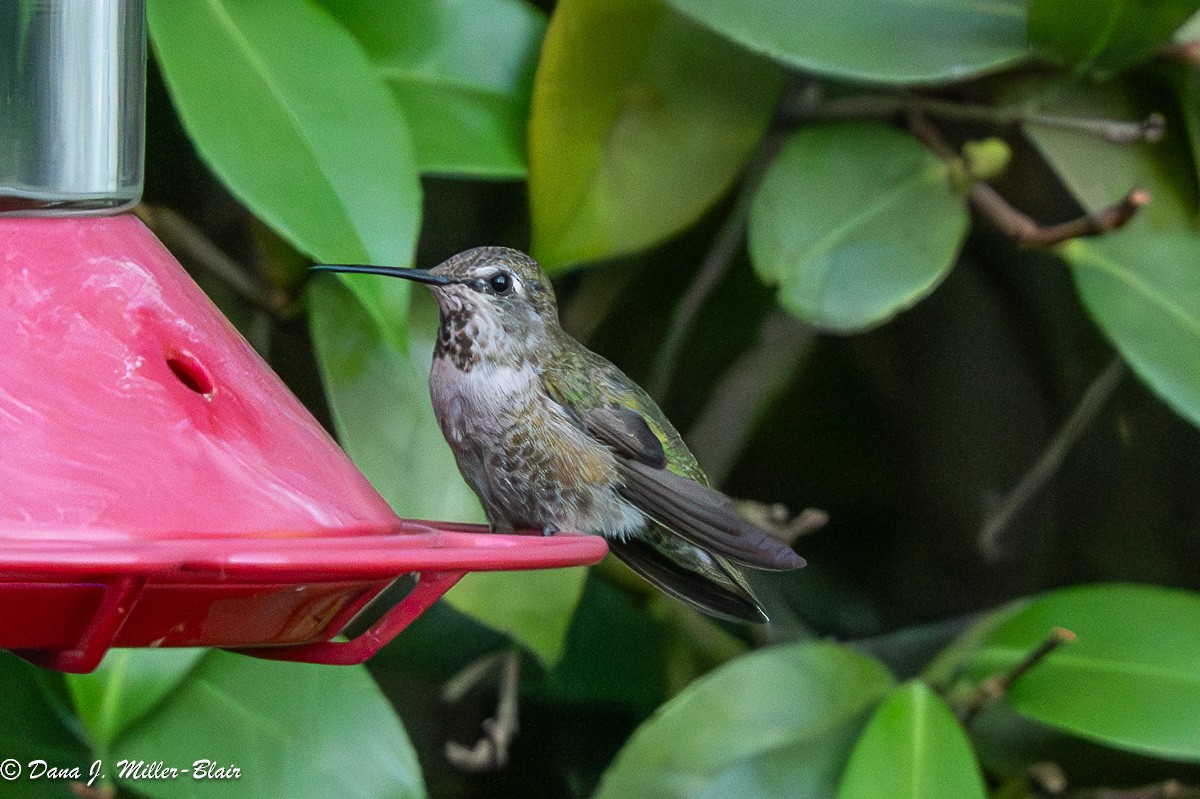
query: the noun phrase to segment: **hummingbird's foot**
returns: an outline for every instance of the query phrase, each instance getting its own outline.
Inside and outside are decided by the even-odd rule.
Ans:
[[[549,525],[543,526],[542,531],[543,537],[549,537],[561,531],[553,524]]]

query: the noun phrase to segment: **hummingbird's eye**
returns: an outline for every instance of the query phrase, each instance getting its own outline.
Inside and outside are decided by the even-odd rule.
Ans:
[[[511,289],[512,283],[511,277],[505,272],[499,272],[490,278],[488,282],[490,287],[498,296],[506,293]]]

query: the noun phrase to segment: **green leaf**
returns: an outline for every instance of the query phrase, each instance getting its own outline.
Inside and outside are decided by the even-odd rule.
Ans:
[[[653,615],[635,607],[630,593],[601,578],[593,571],[586,582],[581,600],[570,629],[564,655],[544,680],[528,688],[536,695],[561,704],[603,704],[611,707],[623,705],[644,716],[664,700],[664,660],[669,638],[663,635],[663,626]]]
[[[1041,55],[1081,72],[1090,71],[1102,77],[1118,72],[1147,59],[1200,7],[1200,0],[1157,0],[1153,2],[1134,2],[1130,0],[1030,0],[1028,24],[1030,41]]]
[[[116,742],[107,771],[112,778],[120,759],[162,763],[166,768],[193,769],[196,761],[205,758],[220,767],[240,769],[237,779],[201,781],[188,772],[173,780],[117,779],[119,785],[150,797],[187,797],[225,793],[269,799],[323,799],[333,796],[349,799],[396,799],[426,796],[416,755],[398,718],[363,666],[337,667],[260,660],[214,650],[209,652],[159,708]]]
[[[737,796],[741,799],[831,795],[844,759],[868,712],[893,686],[892,676],[877,661],[835,644],[808,642],[762,650],[737,659],[699,679],[665,705],[633,734],[604,776],[595,799]]]
[[[78,768],[81,775],[87,775],[94,757],[64,721],[65,715],[48,690],[45,681],[56,677],[29,664],[6,651],[0,650],[0,761],[12,758],[20,764],[22,776],[11,782],[0,781],[0,793],[4,793],[6,785],[19,786],[19,793],[13,794],[25,799],[70,799],[76,795],[65,781],[33,780],[28,778],[30,761],[42,759],[49,765],[65,769]]]
[[[779,302],[798,317],[823,328],[840,331],[859,330],[883,322],[930,293],[951,269],[968,227],[969,217],[963,196],[951,186],[947,164],[908,135],[880,125],[845,123],[806,128],[792,137],[769,170],[752,206],[748,230],[750,255],[757,273],[767,282],[780,284]]]
[[[363,315],[354,300],[335,280],[319,279],[310,283],[309,299],[311,335],[339,440],[355,463],[399,515],[409,518],[478,522],[485,520],[477,499],[461,477],[434,415],[428,389],[428,376],[437,326],[437,308],[425,293],[414,296],[409,353],[401,353],[387,343]],[[565,569],[544,571],[469,575],[447,595],[447,601],[493,628],[509,633],[550,666],[560,657],[567,629],[581,593],[586,569]]]
[[[562,0],[551,18],[534,84],[530,128],[530,198],[534,255],[549,269],[629,253],[649,246],[687,227],[729,187],[764,130],[781,83],[780,69],[751,55],[652,0]]]
[[[794,67],[832,77],[867,82],[897,84],[954,82],[1018,63],[1027,57],[1024,3],[1017,0],[976,3],[969,0],[946,0],[936,3],[903,2],[881,5],[873,0],[808,0],[802,4],[789,0],[670,0],[672,5],[736,41]]]
[[[542,12],[522,0],[468,0],[462,3],[445,0],[409,0],[403,3],[380,3],[375,0],[321,0],[322,4],[355,36],[390,88],[407,121],[420,168],[424,172],[459,173],[489,177],[521,178],[526,174],[525,132],[533,74],[546,22]]]
[[[1173,39],[1178,42],[1189,42],[1200,38],[1200,12],[1197,12],[1181,26],[1174,34]]]
[[[895,690],[879,708],[854,747],[837,793],[838,799],[937,799],[941,797],[948,799],[983,799],[987,796],[979,764],[961,726],[943,700],[921,682],[913,681]]]
[[[428,389],[428,371],[436,322],[425,319],[412,326],[409,353],[401,353],[388,344],[364,315],[351,296],[334,280],[321,278],[310,281],[308,299],[311,338],[340,443],[357,465],[398,514],[410,518],[445,519],[472,522],[484,520],[476,497],[462,480],[434,416]],[[375,277],[376,281],[402,282],[391,279]]]
[[[1193,168],[1197,183],[1200,183],[1200,70],[1182,66],[1177,68],[1175,75],[1180,98],[1180,107],[1184,122]],[[1195,19],[1200,22],[1200,14]],[[1200,30],[1196,34],[1200,39]]]
[[[206,651],[202,649],[112,649],[95,670],[88,674],[66,674],[66,683],[80,718],[92,739],[102,746],[108,746],[127,728],[158,704],[187,674]]]
[[[1190,634],[1200,628],[1200,595],[1151,586],[1105,585],[1064,589],[1041,596],[994,629],[968,663],[967,676],[975,680],[1014,668],[1058,626],[1077,633],[1077,641],[1058,649],[1013,683],[1006,700],[1025,716],[1099,742],[1147,754],[1190,761],[1200,760],[1200,737],[1196,733],[1196,720],[1200,718],[1200,636]]]
[[[557,664],[564,652],[567,633],[581,597],[587,573],[587,568],[567,568],[508,572],[478,572],[467,576],[446,594],[446,601],[457,609],[510,636],[536,656],[547,669]]]
[[[1159,230],[1183,230],[1192,228],[1196,213],[1189,174],[1192,168],[1182,137],[1168,134],[1158,143],[1117,144],[1096,135],[1037,124],[1026,124],[1024,132],[1086,211],[1094,213],[1118,201],[1136,186],[1149,190],[1152,202],[1135,216],[1127,227]],[[1115,81],[1100,86],[1088,85],[1075,82],[1033,83],[1021,87],[1005,100],[1020,103],[1028,113],[1085,119],[1135,121],[1144,118],[1154,108],[1145,106],[1145,84]]]
[[[421,193],[408,132],[386,86],[354,39],[332,17],[304,0],[148,0],[148,19],[157,59],[180,118],[203,159],[246,206],[299,249],[318,261],[404,265],[410,263],[420,220]],[[403,316],[395,313],[409,293],[402,281],[367,281],[358,276],[344,276],[379,325],[399,347],[403,343]]]
[[[1200,427],[1200,233],[1160,233],[1132,230],[1090,239],[1077,239],[1067,244],[1061,251],[1071,265],[1078,292],[1089,313],[1141,379],[1171,407],[1193,424]]]

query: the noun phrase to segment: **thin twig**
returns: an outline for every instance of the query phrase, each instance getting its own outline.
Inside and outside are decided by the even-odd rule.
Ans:
[[[246,301],[277,318],[286,317],[289,300],[283,292],[265,289],[252,279],[238,262],[228,256],[198,228],[171,208],[140,203],[133,211],[172,252],[183,257],[209,272],[227,285]]]
[[[1070,799],[1200,799],[1200,789],[1185,786],[1179,781],[1175,779],[1169,779],[1164,781],[1130,789],[1104,788],[1095,788],[1073,791],[1066,795]]]
[[[567,303],[561,306],[560,320],[562,327],[570,333],[573,338],[586,345],[597,329],[615,307],[619,298],[635,274],[633,269],[607,266],[600,266],[586,270],[581,276],[579,284]]]
[[[442,702],[451,703],[458,702],[471,690],[479,684],[494,670],[504,657],[508,654],[506,650],[501,650],[483,656],[471,662],[457,673],[442,686],[441,696]]]
[[[1087,214],[1066,222],[1047,226],[1040,225],[1007,202],[996,190],[986,183],[976,183],[971,188],[968,196],[974,207],[1020,245],[1032,247],[1051,247],[1075,238],[1094,236],[1115,231],[1127,224],[1151,199],[1149,192],[1141,188],[1134,187],[1121,200],[1092,214]]]
[[[746,169],[741,186],[733,206],[718,232],[692,283],[675,308],[670,329],[658,354],[649,384],[650,393],[661,399],[665,393],[675,372],[680,349],[700,308],[716,286],[728,271],[741,248],[746,232],[750,210],[762,180],[786,139],[786,132],[772,127],[762,138]]]
[[[990,185],[982,181],[973,181],[968,190],[968,199],[974,207],[1004,233],[1023,246],[1052,247],[1074,238],[1097,235],[1114,231],[1128,223],[1139,210],[1150,202],[1149,191],[1135,187],[1121,200],[1093,214],[1087,214],[1067,222],[1044,226],[1013,206]],[[909,115],[910,130],[927,146],[963,174],[967,173],[966,167],[939,131],[922,113],[914,112]]]
[[[1040,761],[1030,765],[1027,771],[1028,779],[1036,795],[1040,795],[1057,797],[1065,793],[1070,785],[1065,771],[1059,764],[1048,761]]]
[[[976,687],[961,714],[964,725],[969,724],[981,710],[1006,695],[1015,682],[1029,672],[1062,644],[1073,642],[1077,637],[1072,631],[1060,627],[1054,629],[1048,637],[1008,671],[990,676]]]
[[[1004,126],[1034,125],[1074,131],[1094,136],[1119,144],[1128,144],[1140,141],[1157,141],[1165,130],[1165,117],[1155,112],[1142,120],[1115,120],[1103,118],[1064,116],[1031,112],[1023,108],[1010,106],[997,107],[962,103],[910,94],[896,95],[859,95],[835,99],[816,106],[809,113],[808,119],[844,119],[848,118],[889,119],[903,112],[915,112],[961,122],[976,122]],[[798,120],[805,121],[801,113],[796,115]]]
[[[1032,125],[1072,131],[1097,137],[1118,144],[1130,144],[1140,141],[1154,142],[1159,140],[1165,131],[1165,119],[1162,114],[1154,113],[1139,121],[1115,120],[1103,118],[1077,117],[1044,114],[1011,107],[1001,108],[967,105],[927,98],[910,98],[909,109],[948,119],[963,121],[978,121],[1006,125]]]
[[[1100,411],[1108,402],[1124,374],[1124,361],[1118,354],[1090,384],[1070,415],[1045,448],[1038,459],[983,522],[978,536],[979,548],[989,559],[1000,556],[1002,537],[1017,515],[1040,489],[1058,472],[1067,455],[1075,445],[1084,431],[1090,427]]]
[[[760,326],[756,341],[727,368],[711,391],[705,404],[684,438],[705,468],[714,485],[721,485],[732,469],[760,418],[812,352],[818,335],[814,328],[799,321],[784,309],[776,307],[768,314]]]
[[[1160,46],[1158,54],[1165,59],[1193,67],[1200,67],[1200,38],[1186,41],[1168,41]]]
[[[1061,797],[1068,799],[1200,799],[1200,789],[1186,786],[1176,779],[1170,779],[1133,788],[1115,788],[1109,787],[1076,789],[1068,792],[1069,784],[1066,774],[1062,767],[1056,763],[1044,761],[1031,765],[1028,771],[1030,786],[1036,796]]]
[[[484,720],[481,726],[482,735],[471,748],[451,740],[445,744],[445,756],[450,763],[465,771],[477,772],[497,770],[507,765],[510,745],[518,730],[520,653],[517,649],[512,649],[495,656],[488,656],[470,665],[446,686],[443,693],[458,694],[479,681],[489,668],[500,661],[499,696],[495,716]]]
[[[795,544],[799,539],[820,529],[828,523],[828,513],[820,509],[809,507],[793,516],[785,504],[780,503],[768,504],[744,499],[735,501],[740,515],[762,527],[789,544]]]

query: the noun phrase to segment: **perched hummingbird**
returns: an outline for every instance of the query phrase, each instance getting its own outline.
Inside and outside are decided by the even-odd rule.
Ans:
[[[709,486],[693,455],[649,395],[607,360],[585,348],[560,328],[554,291],[537,263],[519,250],[483,246],[461,253],[428,270],[358,265],[318,265],[313,269],[386,275],[424,283],[432,289],[440,308],[440,324],[430,377],[430,392],[437,419],[465,480],[479,496],[493,532],[539,529],[546,535],[564,530],[606,536],[612,552],[648,581],[710,616],[763,623],[768,619],[737,564],[770,570],[797,569],[806,563],[788,545],[740,516],[730,499]]]

